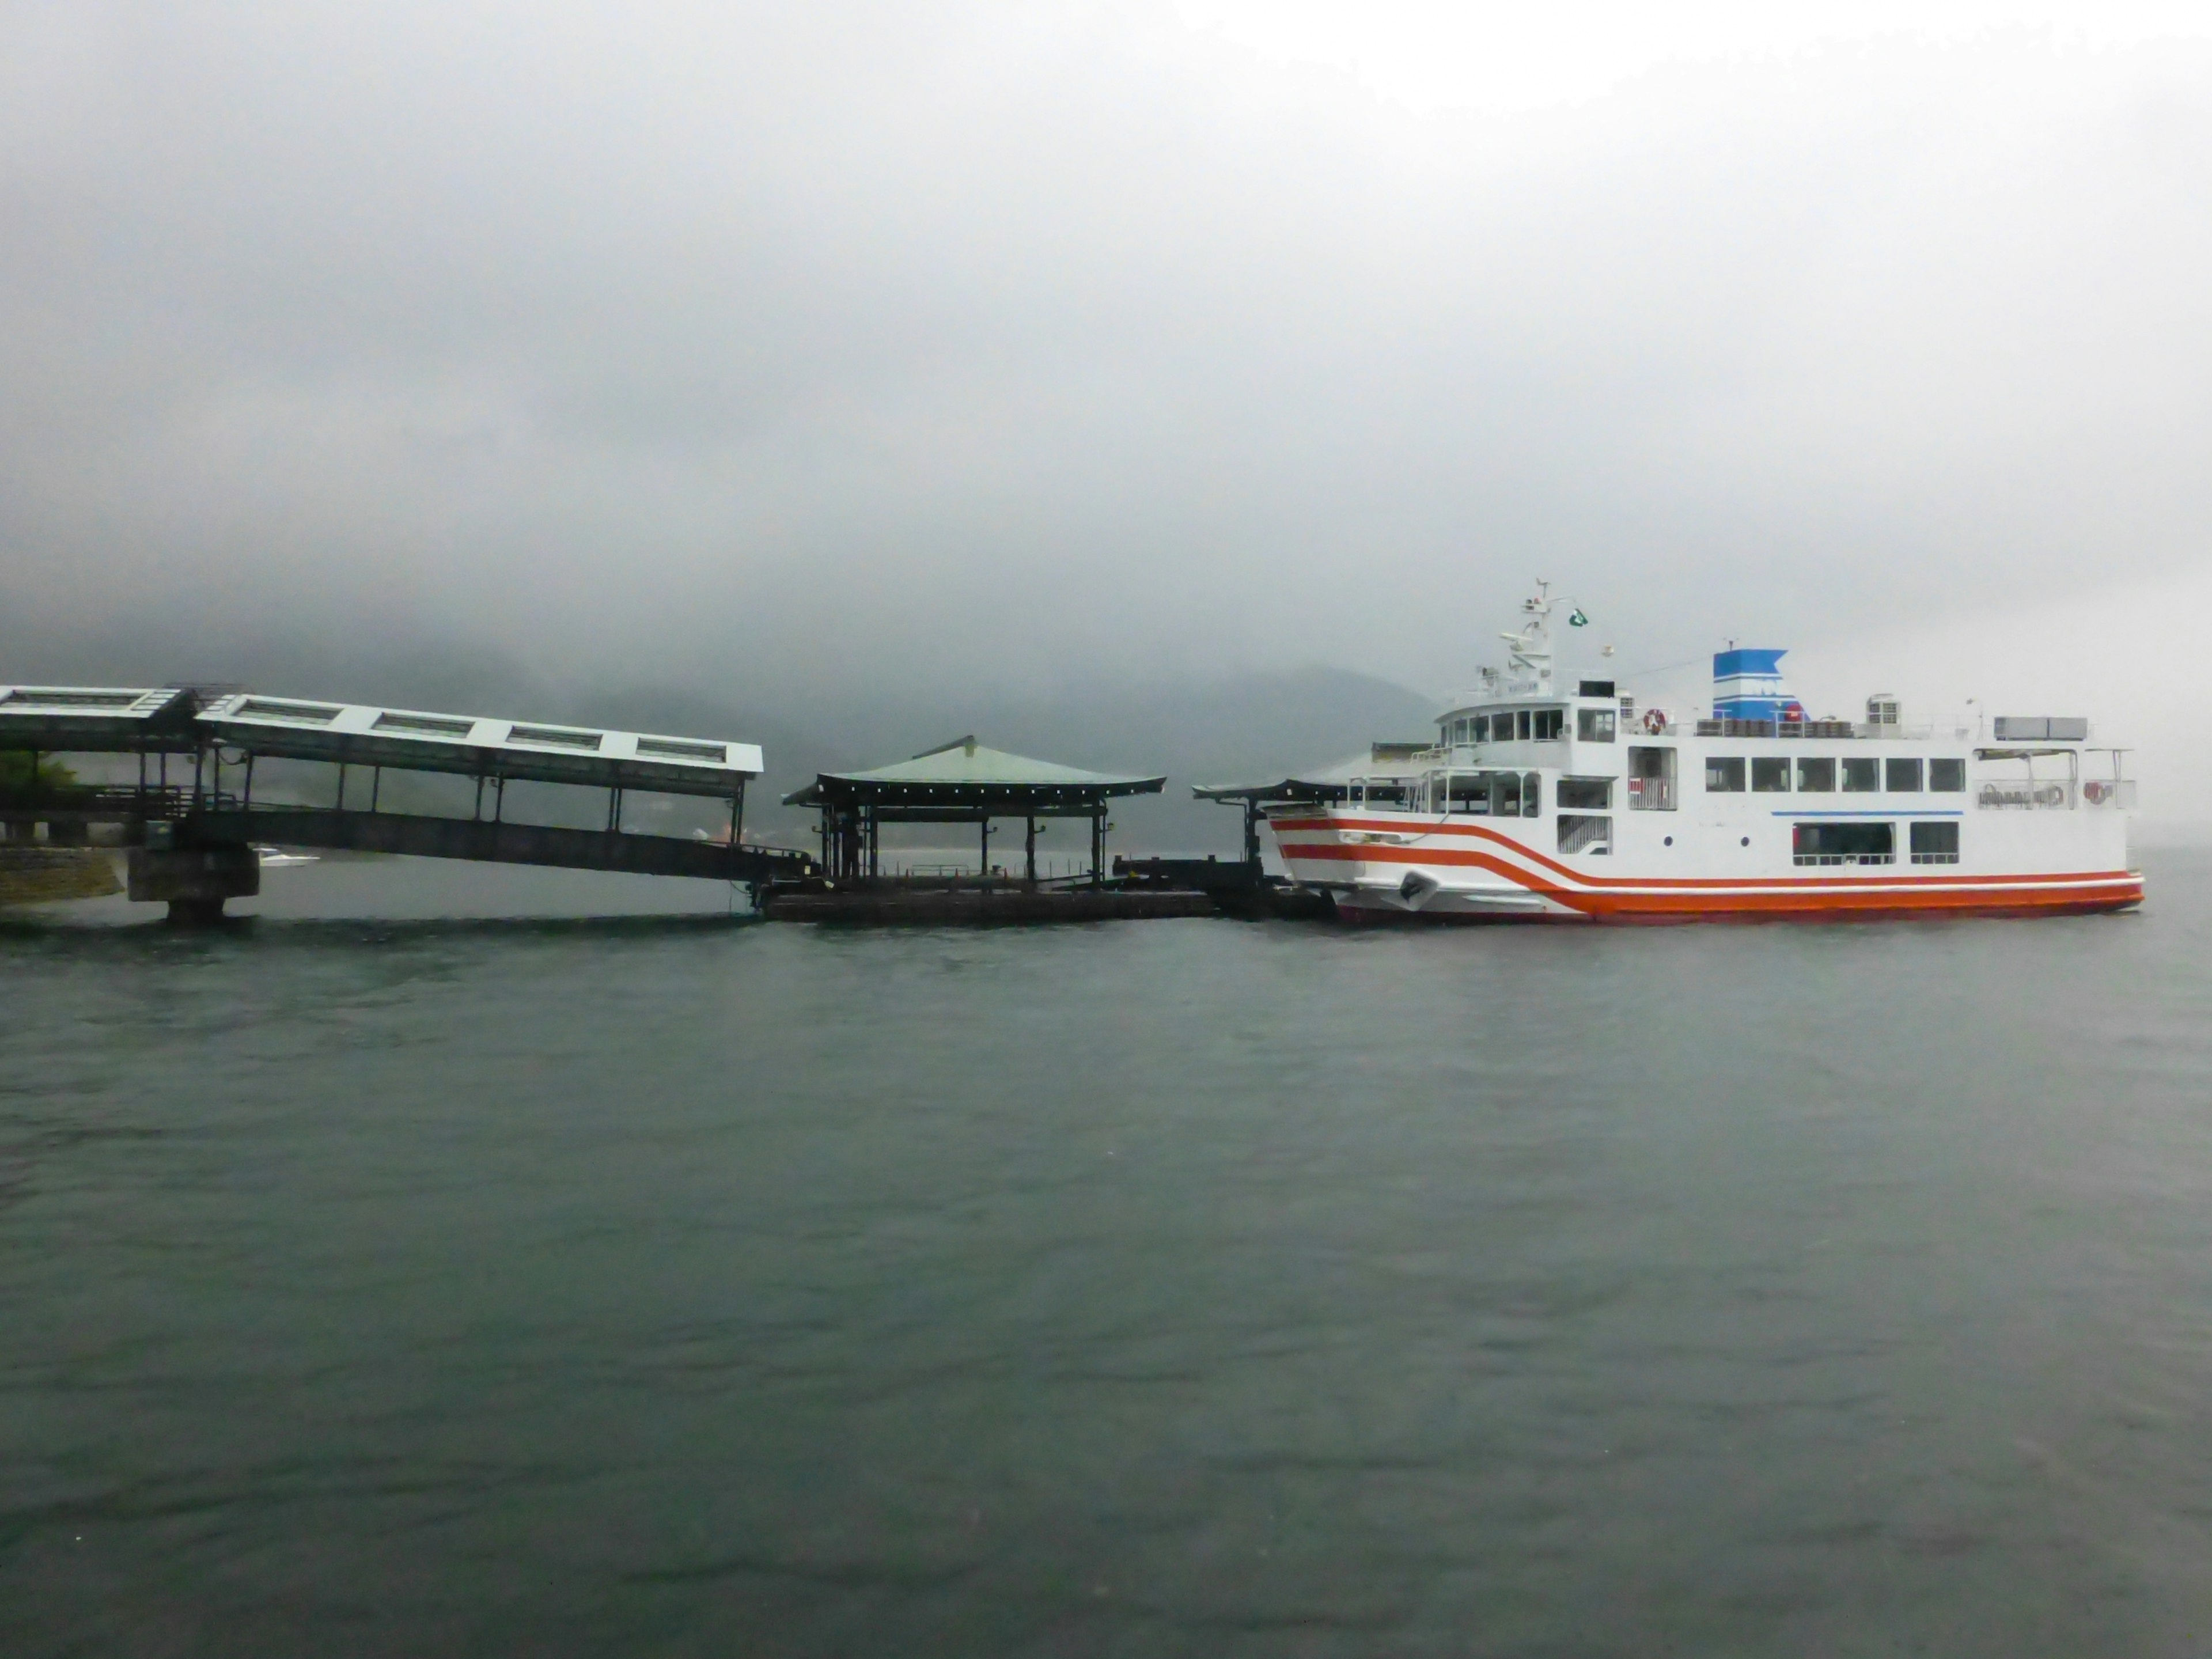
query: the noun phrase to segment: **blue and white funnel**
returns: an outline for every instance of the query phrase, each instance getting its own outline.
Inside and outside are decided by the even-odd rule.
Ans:
[[[1721,719],[1802,722],[1806,717],[1802,704],[1788,691],[1778,666],[1785,649],[1729,649],[1714,654],[1714,717]]]

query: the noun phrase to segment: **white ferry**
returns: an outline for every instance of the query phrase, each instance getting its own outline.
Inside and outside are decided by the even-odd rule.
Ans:
[[[1379,744],[1360,769],[1291,786],[1306,799],[1269,805],[1266,817],[1289,876],[1301,886],[1328,890],[1346,920],[1631,921],[2056,915],[2122,910],[2142,903],[2144,879],[2128,862],[2136,784],[2124,775],[2126,750],[2093,745],[2087,720],[2035,716],[1911,725],[1892,696],[1869,697],[1863,720],[1811,719],[1783,684],[1779,650],[1732,649],[1717,654],[1711,714],[1685,717],[1619,694],[1613,681],[1582,679],[1569,696],[1553,684],[1553,599],[1540,582],[1501,669],[1484,669],[1480,689],[1440,716],[1434,745]]]

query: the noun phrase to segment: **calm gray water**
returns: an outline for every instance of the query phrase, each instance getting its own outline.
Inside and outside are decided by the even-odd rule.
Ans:
[[[40,1655],[2203,1653],[2212,1626],[2212,860],[2152,857],[2152,908],[2130,919],[1832,927],[1355,933],[1197,921],[1006,933],[842,933],[678,915],[609,920],[389,920],[442,911],[724,905],[719,890],[385,863],[270,872],[262,918],[222,937],[177,935],[104,904],[0,928],[0,1654]]]

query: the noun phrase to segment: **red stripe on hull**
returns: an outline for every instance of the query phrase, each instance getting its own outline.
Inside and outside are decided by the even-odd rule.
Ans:
[[[1475,867],[1504,878],[1511,889],[1547,898],[1570,913],[1412,911],[1379,904],[1370,909],[1339,903],[1338,913],[1348,919],[1496,921],[1590,921],[1656,923],[1739,920],[1887,920],[1926,916],[1984,917],[2081,915],[2130,909],[2143,902],[2143,880],[2134,872],[2086,872],[2002,877],[1792,878],[1638,882],[1626,878],[1607,878],[1604,886],[1569,886],[1544,878],[1486,852],[1361,845],[1285,848],[1285,862],[1344,862]],[[1659,890],[1621,892],[1623,886],[1644,886]]]
[[[2136,908],[2141,896],[2127,900],[2064,901],[2027,905],[2001,902],[1943,908],[1918,903],[1899,907],[1866,906],[1845,909],[1798,908],[1790,910],[1756,911],[1736,908],[1641,913],[1604,911],[1492,913],[1409,911],[1382,907],[1336,906],[1333,915],[1339,922],[1352,926],[1459,925],[1485,927],[1545,925],[1666,926],[1788,924],[1803,925],[1869,923],[1905,921],[2020,919],[2111,914]]]
[[[2027,885],[2133,881],[2140,890],[2141,878],[2131,872],[2024,872],[1976,878],[1951,874],[1802,878],[1663,878],[1613,877],[1572,868],[1497,831],[1473,825],[1393,824],[1386,821],[1293,820],[1277,824],[1279,849],[1286,860],[1300,860],[1474,866],[1498,870],[1521,881],[1523,873],[1498,864],[1485,851],[1361,842],[1285,843],[1281,831],[1298,830],[1470,837],[1493,843],[1584,889],[1635,888],[1714,891],[1773,886],[1781,882],[1802,881],[1838,887],[1955,884],[1964,880]]]

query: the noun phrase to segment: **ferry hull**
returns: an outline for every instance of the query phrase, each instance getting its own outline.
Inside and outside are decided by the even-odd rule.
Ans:
[[[1299,884],[1331,891],[1338,917],[1349,923],[1594,923],[1663,925],[1696,922],[1893,921],[1900,919],[2057,916],[2122,911],[2142,903],[2141,872],[2112,868],[1998,872],[1981,870],[1773,872],[1740,876],[1650,876],[1598,871],[1573,867],[1490,828],[1372,814],[1356,817],[1312,816],[1273,823],[1286,870]]]

